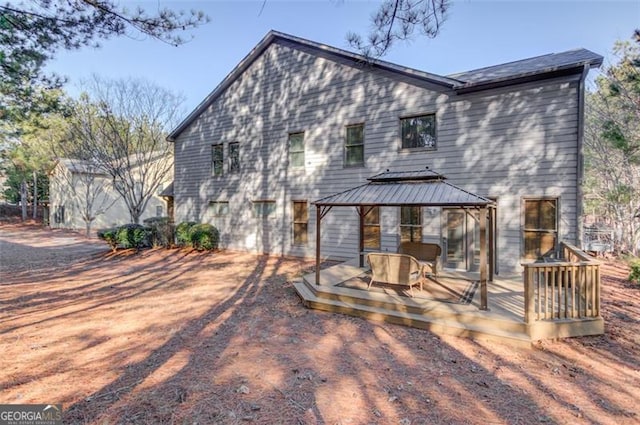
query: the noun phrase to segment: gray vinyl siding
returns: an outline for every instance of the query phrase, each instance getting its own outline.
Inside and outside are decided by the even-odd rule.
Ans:
[[[560,198],[560,239],[575,241],[577,184],[578,76],[565,77],[463,95],[436,86],[392,78],[387,73],[313,55],[280,43],[274,43],[196,119],[175,140],[175,188],[176,221],[193,220],[210,222],[219,227],[223,246],[227,248],[303,256],[313,256],[315,247],[315,200],[366,182],[366,178],[388,169],[396,171],[428,167],[444,175],[454,184],[477,194],[498,198],[499,254],[500,270],[517,270],[520,262],[521,238],[521,201],[523,197],[550,196]],[[322,255],[343,260],[357,255],[358,223],[355,208],[335,207],[322,222]],[[400,150],[400,117],[436,113],[437,150]],[[344,167],[345,125],[365,123],[365,167]],[[307,248],[293,245],[291,200],[309,200],[309,240]],[[398,211],[384,207],[381,213],[382,250],[395,251],[398,241]],[[305,165],[301,170],[288,167],[288,133],[305,131]],[[223,177],[212,177],[211,144],[224,143],[225,161]],[[254,217],[252,200],[276,200],[276,214],[264,219]],[[228,174],[228,145],[239,141],[241,170],[236,174]],[[439,241],[440,217],[430,217],[424,226],[423,240]],[[229,201],[230,215],[214,218],[207,209],[210,200]]]

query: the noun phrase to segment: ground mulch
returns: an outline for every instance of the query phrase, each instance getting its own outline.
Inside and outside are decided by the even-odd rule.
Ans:
[[[531,349],[454,337],[440,337],[431,332],[305,309],[294,291],[292,281],[313,268],[312,261],[232,252],[201,253],[182,250],[157,250],[111,253],[104,245],[76,234],[5,222],[0,229],[0,403],[63,403],[65,424],[403,424],[637,424],[640,420],[640,288],[625,280],[628,272],[623,264],[611,262],[603,267],[602,306],[606,335],[536,343]]]

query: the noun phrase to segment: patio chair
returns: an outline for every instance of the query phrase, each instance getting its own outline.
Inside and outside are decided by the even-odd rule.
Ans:
[[[408,286],[411,297],[414,297],[413,286],[419,285],[421,292],[424,278],[424,269],[417,259],[409,255],[390,253],[369,253],[367,256],[367,262],[371,268],[372,276],[367,289],[368,291],[374,281],[389,284]]]
[[[422,263],[428,268],[428,272],[434,276],[437,276],[442,250],[440,245],[432,243],[410,242],[402,242],[398,248],[398,253],[405,254],[412,256]]]

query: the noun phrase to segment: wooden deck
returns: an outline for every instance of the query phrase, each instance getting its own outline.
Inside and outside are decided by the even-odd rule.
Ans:
[[[604,332],[602,318],[590,318],[543,321],[526,324],[524,318],[525,295],[522,275],[496,277],[488,286],[488,311],[480,311],[480,291],[476,290],[471,303],[444,302],[421,296],[419,289],[414,298],[394,291],[370,291],[337,286],[366,273],[368,269],[358,268],[356,259],[320,271],[320,285],[315,285],[315,272],[295,283],[295,288],[307,307],[320,310],[340,313],[431,330],[438,334],[447,334],[482,339],[495,339],[519,345],[530,345],[534,340],[600,334]],[[452,279],[469,280],[479,280],[478,274],[449,271],[442,271],[437,278],[443,284]]]

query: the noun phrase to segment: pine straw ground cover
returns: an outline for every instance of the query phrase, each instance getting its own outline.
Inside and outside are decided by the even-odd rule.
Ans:
[[[619,263],[604,267],[603,310],[607,335],[540,343],[529,349],[452,337],[438,337],[430,332],[304,309],[290,281],[314,266],[308,261],[226,252],[205,254],[176,250],[154,250],[113,255],[88,242],[86,252],[78,249],[82,244],[68,235],[29,227],[0,224],[0,403],[63,403],[65,423],[120,424],[514,424],[551,423],[628,424],[640,422],[640,290],[624,280],[627,272]],[[64,242],[75,248],[75,255],[51,259]]]

